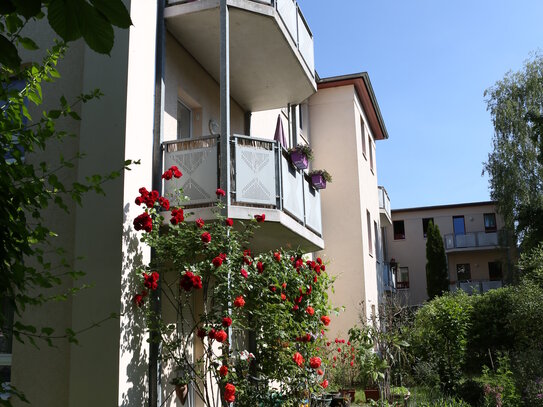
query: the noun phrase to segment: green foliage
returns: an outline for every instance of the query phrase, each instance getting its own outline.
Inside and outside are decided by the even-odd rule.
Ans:
[[[541,242],[530,251],[522,253],[519,262],[519,269],[521,280],[529,284],[535,285],[543,289],[543,242]]]
[[[498,210],[503,217],[507,228],[515,231],[523,249],[528,250],[543,240],[543,170],[542,149],[543,143],[541,115],[543,111],[543,55],[537,54],[530,60],[526,61],[522,71],[507,73],[504,78],[485,91],[487,107],[491,115],[495,131],[493,141],[493,150],[484,166],[490,177],[491,198],[497,201]]]
[[[445,392],[453,392],[458,386],[462,373],[462,368],[465,362],[471,310],[472,311],[471,298],[462,292],[452,294],[446,294],[425,304],[416,314],[412,336],[412,345],[416,359],[416,363],[425,363],[430,367],[435,368],[435,373],[439,379],[439,385]]]
[[[427,290],[429,299],[432,299],[448,291],[448,277],[446,256],[440,231],[438,226],[433,224],[433,222],[429,222],[427,233],[426,252],[426,257],[427,261],[426,268]]]
[[[128,28],[131,24],[129,12],[121,0],[58,0],[2,0],[0,4],[0,64],[16,71],[21,63],[17,45],[29,50],[34,50],[38,48],[33,39],[21,36],[23,29],[29,21],[43,19],[46,15],[49,24],[64,42],[74,41],[82,37],[90,48],[99,53],[109,54],[113,46],[114,40],[113,26]]]
[[[483,384],[484,398],[483,407],[493,407],[498,405],[502,405],[510,407],[519,407],[522,405],[520,396],[516,388],[513,372],[511,370],[510,361],[508,355],[501,355],[497,361],[497,368],[495,372],[485,366],[483,369],[483,374],[480,380]]]

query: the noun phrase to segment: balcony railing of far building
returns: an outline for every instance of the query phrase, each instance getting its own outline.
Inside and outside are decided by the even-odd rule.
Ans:
[[[463,281],[455,283],[450,285],[449,290],[453,292],[459,289],[469,294],[477,294],[484,293],[492,289],[499,288],[503,286],[503,282],[500,280],[471,280],[469,281]]]
[[[444,236],[445,250],[477,248],[507,247],[507,234],[503,231],[489,232],[481,231],[462,234],[448,234]]]
[[[247,0],[252,2],[271,6],[275,8],[282,21],[303,58],[311,74],[314,75],[314,56],[313,35],[305,19],[299,6],[295,0]],[[172,5],[201,1],[203,0],[168,0],[168,5]]]
[[[390,199],[386,190],[383,186],[379,186],[378,188],[379,204],[379,208],[383,210],[387,213],[388,217],[391,218],[391,208]]]
[[[231,190],[226,192],[231,195],[231,206],[249,207],[281,210],[314,233],[321,236],[322,230],[320,192],[312,187],[309,177],[302,171],[295,169],[290,163],[287,152],[277,141],[233,134],[230,138],[231,148],[231,172],[230,176]],[[174,187],[182,186],[184,194],[190,198],[188,207],[207,207],[217,202],[216,191],[218,184],[221,155],[219,147],[219,135],[186,140],[177,140],[163,143],[165,168],[176,164],[184,174],[178,183],[165,183],[166,194],[172,194]]]

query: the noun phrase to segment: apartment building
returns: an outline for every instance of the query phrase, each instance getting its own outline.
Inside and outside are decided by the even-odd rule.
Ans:
[[[395,283],[394,287],[397,296],[404,299],[408,305],[417,305],[422,303],[428,298],[426,287],[426,232],[430,221],[438,226],[443,238],[448,267],[450,291],[461,289],[469,293],[478,293],[501,287],[508,271],[514,255],[514,249],[510,248],[502,218],[498,215],[494,202],[467,203],[392,210],[392,226],[386,228],[387,254]]]

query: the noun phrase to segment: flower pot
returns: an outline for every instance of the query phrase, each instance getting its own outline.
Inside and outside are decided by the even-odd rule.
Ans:
[[[341,389],[340,392],[341,393],[343,397],[347,398],[352,402],[354,402],[355,396],[355,389]]]
[[[370,400],[378,401],[380,398],[380,393],[378,389],[365,389],[364,391],[366,400]]]
[[[188,393],[188,385],[186,384],[180,384],[175,386],[175,392],[182,405],[184,405],[187,399]]]
[[[302,153],[298,151],[295,151],[291,152],[290,157],[292,164],[297,168],[302,170],[308,168],[308,160],[306,156]]]
[[[311,182],[315,189],[325,189],[326,187],[326,181],[323,175],[319,174],[314,174],[312,175],[311,176]]]

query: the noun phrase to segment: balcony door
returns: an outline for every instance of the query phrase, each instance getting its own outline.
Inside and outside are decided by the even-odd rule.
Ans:
[[[453,216],[453,227],[454,235],[456,236],[461,235],[465,235],[465,223],[464,216]]]

